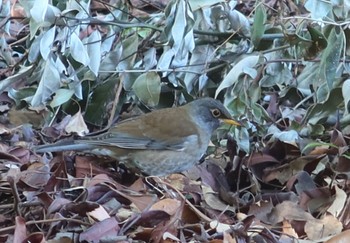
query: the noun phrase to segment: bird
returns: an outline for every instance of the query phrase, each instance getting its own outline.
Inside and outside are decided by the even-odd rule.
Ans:
[[[93,154],[107,156],[114,158],[122,162],[128,167],[147,175],[154,176],[164,176],[175,173],[186,171],[199,162],[199,161],[206,152],[208,146],[213,132],[223,123],[237,126],[241,126],[241,123],[231,117],[230,113],[221,102],[213,98],[206,97],[194,100],[182,106],[160,109],[135,117],[130,118],[117,123],[104,133],[92,136],[87,136],[72,140],[59,142],[51,144],[39,145],[33,148],[35,153],[57,152],[68,151],[87,151]]]

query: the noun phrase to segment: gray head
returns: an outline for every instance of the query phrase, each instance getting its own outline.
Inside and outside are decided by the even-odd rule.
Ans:
[[[191,102],[186,105],[186,108],[190,110],[190,114],[193,114],[193,118],[198,124],[202,123],[202,128],[208,130],[212,132],[219,127],[221,121],[233,125],[240,125],[238,122],[234,121],[228,111],[221,102],[212,98],[202,98]]]

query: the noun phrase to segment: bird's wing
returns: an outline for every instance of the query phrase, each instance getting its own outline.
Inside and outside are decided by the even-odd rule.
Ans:
[[[125,149],[133,149],[140,150],[144,149],[161,150],[166,150],[181,151],[185,149],[187,145],[197,141],[197,135],[191,135],[175,139],[165,140],[167,141],[156,140],[148,137],[142,136],[137,137],[129,134],[121,133],[114,133],[112,134],[107,134],[96,139],[85,139],[74,141],[77,143],[81,143],[90,145],[103,146],[109,146],[113,147],[113,146]]]
[[[117,124],[106,133],[93,137],[84,139],[76,142],[98,146],[114,146],[125,149],[142,149],[165,150],[181,151],[190,146],[200,142],[198,131],[196,124],[183,112],[187,112],[182,108],[176,108],[176,112],[172,109],[165,109],[152,112],[139,117],[129,119]]]

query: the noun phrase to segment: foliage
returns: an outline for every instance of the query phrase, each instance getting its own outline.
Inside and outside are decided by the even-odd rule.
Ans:
[[[253,174],[246,176],[258,193],[262,187],[272,184],[287,188],[299,197],[308,197],[316,200],[316,194],[324,197],[338,195],[347,190],[326,180],[348,175],[350,119],[349,38],[349,21],[350,5],[345,1],[331,1],[311,0],[303,1],[245,1],[239,4],[235,1],[209,0],[171,0],[164,6],[150,12],[140,12],[127,0],[113,1],[75,1],[21,0],[13,6],[6,0],[1,6],[1,16],[12,15],[3,24],[0,53],[1,76],[0,91],[4,98],[0,101],[12,103],[19,109],[28,108],[45,116],[38,123],[45,121],[44,128],[49,124],[65,124],[66,114],[75,115],[69,124],[69,130],[58,129],[45,134],[49,137],[58,138],[64,133],[74,132],[83,135],[87,130],[80,118],[97,127],[105,126],[126,110],[124,104],[137,103],[142,110],[151,110],[185,103],[198,97],[211,96],[221,99],[232,115],[244,124],[239,128],[224,128],[219,134],[221,143],[227,145],[231,161],[239,156],[242,165],[251,170]],[[258,219],[272,224],[287,223],[279,218],[283,213],[282,207],[294,208],[296,214],[309,205],[304,201],[298,205],[285,203],[276,207],[276,221],[262,217]],[[321,219],[314,219],[315,214],[322,214],[320,208],[315,206],[301,221],[322,225]],[[304,233],[311,239],[320,240],[327,236],[318,237],[306,229]],[[225,175],[232,184],[236,183],[229,175],[235,175],[234,169]],[[302,183],[309,185],[315,193],[311,196]],[[18,28],[16,40],[10,26],[15,26]],[[340,228],[328,229],[331,235]],[[15,120],[9,115],[10,124],[16,124]],[[327,187],[327,192],[320,190],[321,185]],[[268,209],[273,202],[265,202]],[[203,186],[201,193],[208,195]],[[338,212],[330,215],[340,216]]]

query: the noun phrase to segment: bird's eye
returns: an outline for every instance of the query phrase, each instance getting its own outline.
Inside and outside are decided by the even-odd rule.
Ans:
[[[221,116],[221,111],[218,109],[214,109],[212,110],[211,111],[211,112],[213,116],[213,117],[217,118]]]

